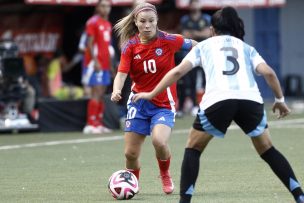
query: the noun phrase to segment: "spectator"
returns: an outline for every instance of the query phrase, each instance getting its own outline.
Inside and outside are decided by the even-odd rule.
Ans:
[[[48,91],[47,95],[51,97],[53,97],[57,99],[78,99],[83,97],[83,91],[81,87],[78,87],[74,85],[71,85],[65,84],[62,78],[62,73],[68,72],[72,66],[68,64],[66,59],[62,52],[59,50],[57,50],[54,55],[53,59],[50,62],[48,66],[46,76],[47,74],[47,83]]]
[[[180,22],[181,30],[181,34],[188,38],[190,38],[194,39],[198,41],[202,41],[210,37],[211,35],[209,27],[210,25],[211,16],[207,14],[201,12],[202,6],[199,0],[190,0],[189,5],[190,12],[189,14],[182,17]]]

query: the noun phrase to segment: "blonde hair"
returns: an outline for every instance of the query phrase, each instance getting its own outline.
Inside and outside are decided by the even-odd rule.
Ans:
[[[136,25],[135,24],[135,20],[138,14],[139,13],[145,10],[149,10],[153,11],[157,15],[156,7],[153,5],[149,3],[141,3],[137,5],[130,14],[119,20],[118,23],[116,23],[114,27],[114,31],[116,32],[120,42],[120,46],[124,45],[128,40],[138,32],[138,29]]]

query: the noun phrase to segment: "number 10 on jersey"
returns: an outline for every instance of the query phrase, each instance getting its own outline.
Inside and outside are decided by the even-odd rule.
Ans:
[[[146,73],[150,73],[148,72],[152,73],[155,73],[157,69],[156,68],[156,63],[154,59],[149,59],[151,60],[145,61],[147,60],[143,61],[144,71]]]

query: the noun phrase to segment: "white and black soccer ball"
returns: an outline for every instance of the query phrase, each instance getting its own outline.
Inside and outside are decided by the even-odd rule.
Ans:
[[[120,170],[115,172],[114,172],[109,179],[108,186],[109,191],[114,198],[118,200],[127,200],[133,198],[135,195],[139,190],[138,181],[135,175],[132,173],[126,170]]]

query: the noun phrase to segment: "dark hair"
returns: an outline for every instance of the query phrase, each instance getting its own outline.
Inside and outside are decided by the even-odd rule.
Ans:
[[[238,15],[237,11],[232,7],[227,6],[229,7],[225,7],[213,14],[211,21],[211,23],[217,34],[228,34],[242,40],[245,34],[244,28],[244,24],[242,20]]]

